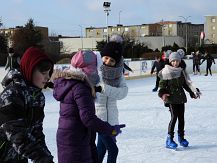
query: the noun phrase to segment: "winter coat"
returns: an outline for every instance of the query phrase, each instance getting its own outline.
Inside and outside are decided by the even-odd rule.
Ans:
[[[207,61],[207,66],[211,66],[213,62],[215,65],[215,61],[213,57],[209,54],[208,54],[205,56],[204,57],[201,63],[202,64],[206,59]]]
[[[93,158],[97,158],[95,144],[95,132],[99,132],[107,135],[111,135],[113,129],[114,128],[107,123],[100,120],[95,114],[94,98],[92,96],[90,87],[84,79],[81,74],[77,76],[72,73],[74,72],[54,72],[53,76],[54,80],[54,92],[53,94],[55,99],[60,102],[59,120],[57,134],[58,163],[91,163],[96,162]]]
[[[117,100],[120,100],[126,97],[128,92],[128,88],[126,84],[125,78],[122,76],[121,78],[119,87],[113,87],[102,82],[98,85],[101,85],[102,87],[102,91],[101,93],[97,92],[96,95],[95,105],[96,109],[96,114],[101,120],[106,121],[110,124],[112,125],[116,125],[119,124],[118,115]]]
[[[162,70],[164,67],[165,63],[162,59],[159,61],[154,61],[153,65],[151,69],[151,73],[152,75],[156,67],[156,73],[158,74],[160,70]]]
[[[166,103],[167,104],[182,104],[187,102],[187,98],[185,93],[184,90],[184,89],[188,92],[193,95],[194,94],[189,87],[186,82],[186,80],[184,76],[183,72],[182,72],[180,77],[171,79],[169,80],[162,80],[161,78],[159,85],[160,89],[158,94],[160,98],[164,94],[169,94],[168,99]]]
[[[18,153],[22,153],[24,149],[27,145],[32,144],[38,144],[36,152],[39,158],[46,153],[51,157],[52,157],[49,151],[46,146],[45,141],[45,137],[43,133],[43,128],[42,123],[44,118],[44,114],[45,98],[43,94],[40,89],[35,87],[31,85],[26,84],[20,72],[16,70],[10,70],[1,83],[5,89],[0,95],[0,155],[0,162],[12,160],[16,162],[20,161],[26,163],[27,159],[23,157]],[[16,141],[18,138],[19,142]],[[20,149],[22,145],[22,150]],[[25,150],[30,150],[29,148]]]
[[[194,54],[193,57],[193,64],[198,65],[200,64],[201,56],[200,54]]]

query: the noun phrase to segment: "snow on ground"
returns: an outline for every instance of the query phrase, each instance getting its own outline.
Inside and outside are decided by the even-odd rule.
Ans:
[[[118,163],[190,163],[194,162],[199,163],[214,163],[217,158],[216,151],[217,153],[217,110],[216,101],[217,89],[216,85],[217,77],[217,73],[212,76],[196,76],[190,75],[195,84],[201,91],[203,93],[201,99],[197,100],[193,99],[192,100],[188,94],[188,102],[186,105],[186,112],[185,116],[186,124],[186,138],[190,141],[190,146],[187,148],[178,147],[178,151],[170,150],[165,148],[165,141],[167,134],[167,129],[170,118],[170,114],[168,108],[164,107],[161,99],[157,96],[157,92],[151,92],[155,82],[155,77],[146,78],[134,80],[128,80],[127,82],[129,89],[129,93],[126,98],[118,102],[118,104],[120,111],[120,122],[125,123],[127,127],[123,129],[122,134],[117,138],[119,148]],[[45,91],[47,103],[46,104],[46,116],[44,126],[48,145],[57,160],[56,149],[55,136],[58,118],[59,104],[52,98],[52,91]],[[177,133],[174,138],[177,142]]]
[[[129,91],[128,96],[124,99],[118,102],[120,118],[120,123],[125,123],[127,128],[124,128],[122,134],[118,136],[117,141],[119,149],[118,163],[194,163],[214,163],[217,158],[217,97],[217,89],[216,85],[217,81],[217,73],[212,76],[204,76],[202,75],[198,76],[190,75],[192,80],[197,87],[201,90],[202,94],[201,98],[197,100],[193,99],[187,94],[188,98],[188,102],[186,105],[185,122],[186,138],[190,142],[190,146],[187,148],[178,147],[177,151],[171,150],[165,148],[165,142],[167,134],[167,129],[170,118],[170,114],[168,108],[164,107],[163,103],[157,95],[157,92],[152,92],[155,82],[155,77],[132,80],[127,80]],[[56,134],[57,125],[58,121],[59,103],[55,101],[52,95],[52,90],[48,89],[44,91],[46,98],[44,129],[48,146],[55,158],[55,163],[57,163]],[[0,80],[1,82],[3,74],[1,70]],[[175,135],[175,139],[177,142],[177,132]]]

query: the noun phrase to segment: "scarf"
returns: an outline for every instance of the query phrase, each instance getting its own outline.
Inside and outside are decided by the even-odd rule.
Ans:
[[[159,77],[164,80],[169,80],[180,77],[181,75],[181,73],[183,69],[181,67],[175,68],[177,67],[173,67],[169,65],[165,65],[165,66],[159,73]]]
[[[120,62],[114,67],[108,66],[103,64],[100,68],[102,77],[102,79],[104,83],[114,87],[118,87],[120,84],[121,78],[123,74],[123,57]]]
[[[169,65],[165,65],[165,67],[160,71],[158,76],[162,79],[165,80],[169,80],[180,77],[181,75],[181,73],[183,73],[186,83],[191,90],[193,92],[197,95],[200,95],[201,94],[196,87],[193,86],[193,82],[191,81],[190,77],[187,72],[180,67],[176,68]]]

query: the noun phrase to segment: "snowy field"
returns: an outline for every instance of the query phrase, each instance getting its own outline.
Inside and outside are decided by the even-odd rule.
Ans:
[[[155,77],[152,77],[127,81],[129,92],[126,98],[118,102],[120,118],[120,123],[125,123],[127,128],[124,128],[122,134],[118,136],[117,141],[119,148],[118,163],[216,163],[217,157],[217,85],[217,73],[212,76],[196,75],[190,75],[191,78],[195,85],[201,90],[202,94],[201,98],[196,100],[191,98],[187,93],[188,101],[186,105],[185,123],[186,137],[190,144],[187,148],[180,147],[176,150],[165,149],[165,143],[170,115],[168,108],[164,107],[163,103],[157,95],[157,92],[152,92],[155,82]],[[44,129],[48,146],[55,158],[55,163],[57,163],[56,143],[55,139],[58,120],[59,105],[52,96],[52,90],[49,89],[44,91],[46,98]],[[177,132],[175,135],[175,141],[177,141]],[[3,74],[1,70],[0,82]],[[177,130],[177,125],[175,130]]]

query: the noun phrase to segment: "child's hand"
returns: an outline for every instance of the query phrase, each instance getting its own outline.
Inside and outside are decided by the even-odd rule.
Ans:
[[[161,97],[164,102],[166,102],[168,98],[169,95],[170,97],[170,94],[163,94],[162,97]]]

